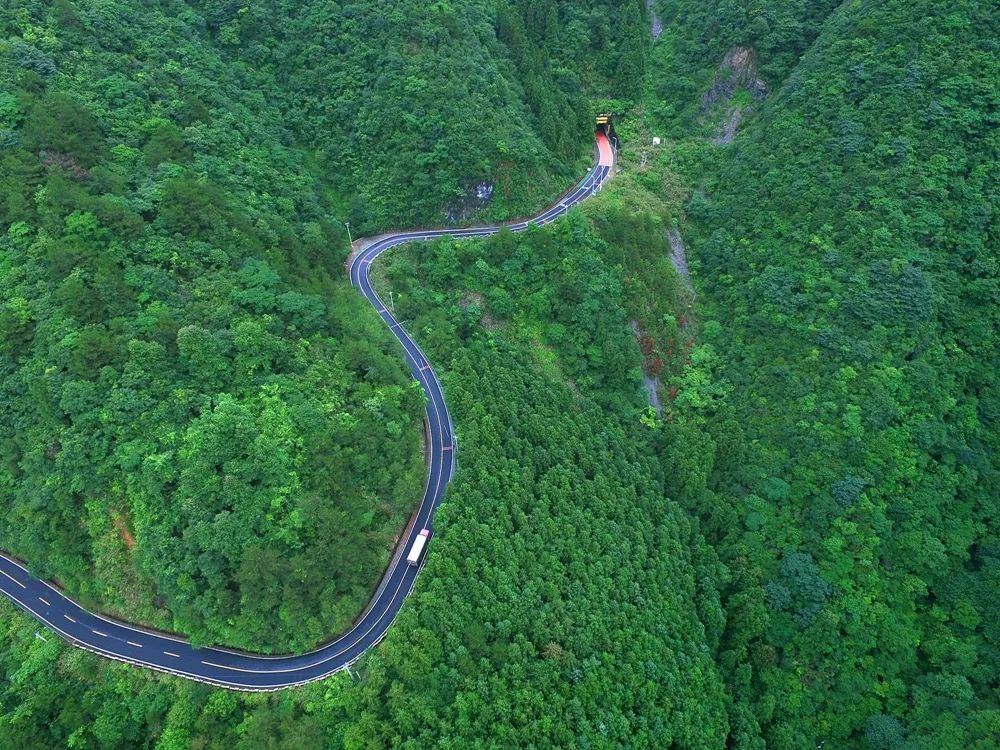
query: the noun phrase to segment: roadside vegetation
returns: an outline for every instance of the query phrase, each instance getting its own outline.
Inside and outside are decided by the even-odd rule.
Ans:
[[[0,545],[92,607],[189,635],[197,641],[268,651],[302,650],[345,628],[363,607],[423,486],[422,403],[385,329],[350,288],[343,274],[348,220],[356,234],[396,225],[470,218],[479,207],[465,202],[464,181],[489,181],[494,196],[485,215],[495,218],[534,208],[564,188],[588,157],[590,125],[583,86],[606,84],[599,72],[621,66],[601,3],[581,4],[578,25],[600,20],[597,29],[561,43],[551,62],[530,52],[529,45],[555,37],[548,12],[537,25],[528,6],[488,15],[485,3],[427,11],[421,3],[403,4],[387,15],[370,3],[240,7],[231,3],[59,4],[16,3],[0,19],[0,287],[0,362],[5,419],[0,427]],[[570,65],[592,46],[600,59],[575,71]]]
[[[343,282],[344,235],[303,151],[284,145],[279,114],[251,84],[237,96],[238,72],[214,55],[190,9],[150,13],[138,5],[78,7],[63,2],[46,11],[33,5],[5,13],[0,102],[3,132],[0,166],[0,361],[2,402],[0,482],[0,545],[92,606],[188,634],[197,641],[282,650],[310,645],[350,623],[363,604],[423,483],[420,395],[411,386],[386,330],[360,312],[364,306]]]

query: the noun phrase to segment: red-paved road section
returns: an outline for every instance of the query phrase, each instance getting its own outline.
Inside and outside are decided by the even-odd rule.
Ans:
[[[371,285],[369,267],[382,253],[401,244],[447,236],[458,238],[490,236],[505,228],[515,232],[556,220],[576,204],[594,194],[609,176],[615,156],[605,135],[597,133],[598,161],[584,179],[550,208],[531,219],[504,225],[402,232],[380,238],[350,258],[348,269],[352,285],[370,302],[401,345],[410,371],[425,393],[429,473],[423,497],[367,609],[348,632],[312,652],[297,655],[265,656],[215,647],[195,648],[183,639],[115,620],[87,611],[46,582],[35,577],[20,563],[0,553],[0,591],[33,617],[70,644],[105,657],[223,687],[251,691],[278,690],[321,679],[348,667],[383,638],[413,587],[419,568],[407,564],[405,557],[420,529],[433,529],[433,517],[444,496],[454,470],[457,449],[453,427],[439,378],[412,337],[391,313]]]
[[[608,138],[605,134],[598,132],[596,136],[597,145],[599,154],[598,159],[598,167],[612,167],[614,162],[614,153]]]

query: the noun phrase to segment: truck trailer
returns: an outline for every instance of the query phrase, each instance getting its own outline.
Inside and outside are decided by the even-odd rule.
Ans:
[[[423,555],[426,545],[431,533],[427,528],[421,530],[415,539],[407,557],[408,565],[415,566],[419,564]]]

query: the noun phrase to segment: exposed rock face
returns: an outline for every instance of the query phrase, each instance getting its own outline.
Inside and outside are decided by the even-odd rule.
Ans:
[[[729,101],[738,89],[747,89],[755,101],[762,101],[768,95],[768,87],[758,74],[756,53],[752,48],[736,46],[727,53],[716,75],[714,83],[702,98],[702,109],[706,110],[720,100]]]
[[[647,363],[644,355],[642,378],[649,405],[653,407],[658,416],[662,416],[663,412],[663,407],[659,395],[660,380],[656,377],[651,376],[646,370]],[[639,321],[635,320],[630,320],[630,327],[637,340],[642,340],[642,331]]]
[[[741,108],[737,107],[732,107],[722,123],[718,135],[711,141],[716,145],[724,145],[732,142],[742,118],[743,112]]]
[[[719,68],[712,86],[703,96],[701,106],[703,113],[720,101],[730,103],[737,90],[747,90],[756,103],[762,100],[768,95],[768,88],[765,82],[759,77],[756,54],[752,48],[736,46],[728,52]],[[716,136],[712,141],[715,145],[723,145],[731,142],[745,113],[742,107],[730,105]]]
[[[450,224],[462,222],[468,219],[489,203],[492,198],[494,187],[492,183],[485,181],[481,181],[470,185],[463,197],[449,204],[444,212],[445,221]]]
[[[693,297],[694,291],[686,259],[686,249],[680,234],[676,228],[672,228],[668,230],[668,239],[671,249],[671,254],[670,259],[672,264],[686,287]]]
[[[654,40],[659,38],[662,33],[663,29],[662,21],[656,12],[654,6],[655,0],[648,0],[645,2],[650,13],[651,21],[651,34]]]

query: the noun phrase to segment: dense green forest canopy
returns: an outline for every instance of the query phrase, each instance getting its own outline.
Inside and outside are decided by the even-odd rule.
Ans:
[[[765,75],[774,83],[779,83],[797,64],[816,39],[829,15],[842,3],[838,0],[710,0],[702,2],[659,0],[657,6],[668,33],[680,51],[683,61],[682,70],[672,69],[670,73],[685,72],[693,65],[708,62],[714,65],[733,47],[750,47],[757,53]]]
[[[463,184],[487,179],[498,186],[488,216],[528,209],[559,190],[589,146],[584,88],[611,85],[584,50],[613,66],[619,57],[601,2],[584,5],[566,22],[582,32],[562,41],[554,58],[536,58],[524,49],[534,9],[471,3],[428,11],[419,3],[399,3],[387,13],[376,4],[90,3],[9,3],[0,20],[0,231],[2,236],[0,334],[3,403],[0,544],[93,605],[189,634],[199,641],[266,649],[302,648],[344,627],[361,608],[423,483],[420,436],[422,401],[378,320],[364,312],[340,270],[346,251],[344,218],[359,232],[397,222],[441,221]],[[547,112],[547,86],[566,89],[559,111]],[[561,39],[555,26],[530,33],[535,42]]]
[[[199,639],[281,649],[313,642],[354,618],[423,480],[418,441],[422,399],[412,390],[384,331],[365,317],[341,278],[342,234],[300,151],[283,145],[277,111],[262,106],[259,91],[234,99],[212,74],[227,70],[207,45],[197,44],[183,18],[112,6],[81,9],[62,3],[45,14],[25,8],[3,15],[10,39],[0,56],[5,141],[0,170],[2,384],[2,545],[93,604],[180,630]],[[161,58],[164,46],[189,63],[186,70]]]
[[[484,181],[493,187],[493,200],[483,216],[493,219],[532,212],[588,163],[592,113],[587,95],[633,92],[641,82],[646,45],[640,2],[617,3],[599,0],[572,3],[476,0],[455,3],[389,2],[225,2],[194,3],[210,37],[237,71],[251,71],[280,102],[285,125],[311,153],[318,169],[359,232],[417,222],[434,224],[464,218],[474,187]]]
[[[422,332],[428,357],[447,364],[444,384],[462,440],[461,471],[437,518],[434,546],[413,601],[363,668],[360,685],[341,677],[293,691],[288,698],[244,697],[153,677],[121,665],[105,665],[103,679],[95,683],[86,676],[90,657],[39,641],[23,628],[11,627],[4,666],[44,685],[17,716],[4,716],[8,736],[21,747],[43,747],[76,731],[79,742],[129,747],[152,730],[161,747],[418,747],[432,745],[523,747],[719,746],[727,732],[726,697],[712,657],[724,624],[715,581],[724,573],[691,519],[664,497],[664,477],[655,456],[633,440],[632,419],[643,410],[636,378],[642,354],[627,329],[625,292],[615,276],[620,248],[603,239],[593,224],[577,214],[571,220],[517,238],[507,233],[482,244],[442,242],[398,251],[389,259],[379,284],[393,283],[399,314]],[[581,357],[579,337],[558,334],[559,325],[535,338],[550,314],[609,340],[600,357]],[[515,272],[510,258],[530,258],[543,264],[552,285],[541,287],[526,265]],[[72,699],[75,690],[87,695],[77,710],[52,717],[51,709]],[[13,686],[0,701],[21,701]],[[579,263],[564,266],[567,248]]]
[[[772,79],[779,89],[727,151],[707,157],[715,167],[697,177],[687,210],[703,313],[719,321],[711,338],[712,358],[690,364],[689,382],[715,383],[715,398],[682,399],[662,449],[672,494],[703,519],[702,529],[737,576],[723,591],[728,617],[720,664],[746,723],[736,747],[758,747],[757,731],[770,748],[798,748],[825,740],[836,746],[891,748],[991,747],[1000,728],[996,607],[1000,568],[997,369],[1000,352],[1000,275],[997,263],[998,81],[995,5],[976,3],[909,2],[846,3],[829,15],[805,55],[785,77]],[[750,34],[726,40],[755,43],[766,71],[767,42]],[[804,32],[817,15],[799,15]]]
[[[0,747],[216,748],[577,747],[913,750],[993,750],[1000,735],[1000,532],[998,526],[1000,279],[997,227],[1000,81],[994,4],[973,0],[864,3],[659,0],[663,34],[652,44],[646,3],[453,1],[448,3],[163,3],[156,6],[8,2],[0,45],[0,299],[3,393],[0,542],[92,603],[189,630],[198,638],[295,648],[338,627],[363,598],[423,478],[418,437],[421,404],[386,333],[343,282],[344,235],[334,216],[366,229],[471,216],[468,188],[487,180],[495,197],[478,215],[493,218],[538,208],[584,166],[594,110],[621,111],[622,171],[602,193],[562,222],[523,234],[398,249],[376,267],[376,281],[441,372],[460,440],[459,467],[416,591],[384,642],[359,665],[360,672],[273,696],[240,696],[114,664],[34,636],[38,626],[0,602]],[[647,405],[643,384],[659,393],[660,411]]]

